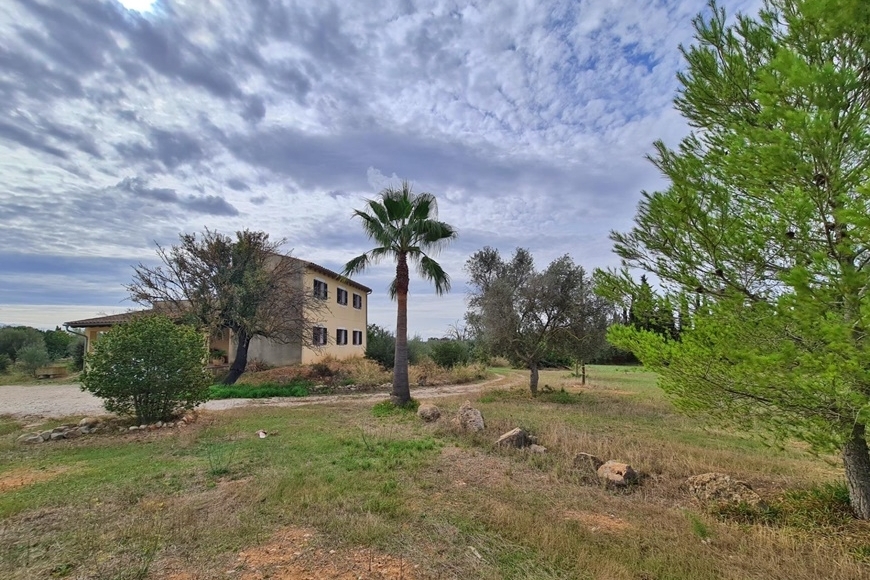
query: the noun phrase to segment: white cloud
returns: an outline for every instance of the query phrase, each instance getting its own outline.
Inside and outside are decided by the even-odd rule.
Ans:
[[[487,243],[509,253],[517,246],[530,247],[541,265],[565,252],[588,267],[615,263],[606,233],[629,226],[640,190],[657,188],[661,179],[643,157],[657,137],[673,144],[687,129],[671,106],[680,59],[677,44],[691,42],[691,17],[706,8],[705,0],[564,0],[476,3],[445,0],[354,3],[161,0],[152,13],[128,12],[113,0],[60,3],[30,0],[0,6],[0,99],[0,168],[5,180],[0,197],[0,246],[60,263],[81,256],[153,261],[155,242],[170,244],[181,231],[261,229],[287,241],[297,255],[335,268],[369,246],[350,213],[380,189],[405,179],[439,197],[441,218],[457,226],[461,238],[439,257],[454,277],[457,294],[437,299],[421,280],[413,283],[412,329],[429,336],[463,316],[462,263],[474,251]],[[89,301],[92,289],[76,282],[76,273],[63,270],[62,278],[43,282],[32,307],[42,318],[54,312],[44,305]],[[372,320],[392,328],[394,315],[384,293],[391,269],[385,265],[360,279],[374,288]],[[0,251],[0,270],[16,279],[41,279]],[[756,10],[759,0],[729,0],[725,7]],[[118,186],[131,178],[145,184],[135,194]],[[113,285],[120,301],[125,278]]]

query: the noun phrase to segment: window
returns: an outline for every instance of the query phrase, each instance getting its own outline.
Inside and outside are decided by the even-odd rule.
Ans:
[[[354,330],[353,333],[353,345],[362,345],[363,340],[362,331],[358,330]]]
[[[358,309],[362,309],[362,296],[359,294],[354,293],[353,296],[353,308]]]
[[[341,345],[346,345],[348,336],[346,329],[337,329],[336,334],[336,344]]]
[[[328,287],[326,283],[320,280],[314,280],[313,287],[314,292],[314,296],[321,299],[326,299],[328,295]]]
[[[348,293],[346,290],[339,288],[337,291],[337,300],[338,304],[343,305],[347,305],[348,301]]]
[[[313,329],[313,345],[317,346],[321,346],[326,345],[327,341],[327,330],[325,327],[315,326]]]

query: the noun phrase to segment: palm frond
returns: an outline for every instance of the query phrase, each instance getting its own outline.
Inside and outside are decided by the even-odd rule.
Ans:
[[[382,245],[389,245],[395,236],[393,228],[389,222],[383,222],[377,217],[359,210],[355,210],[354,217],[360,218],[363,223],[363,230],[367,236]]]
[[[435,220],[425,220],[423,221],[414,223],[415,231],[415,236],[426,249],[439,249],[457,237],[457,233],[455,229],[447,223]]]
[[[342,276],[350,276],[365,271],[370,262],[368,252],[348,261],[341,272]]]
[[[419,221],[433,219],[437,216],[437,202],[434,196],[428,193],[420,193],[415,196],[413,200],[413,210],[409,220],[414,221]]]
[[[450,277],[436,261],[423,254],[418,263],[417,268],[418,273],[424,278],[432,282],[438,295],[441,295],[449,291],[451,286]]]
[[[412,207],[410,199],[408,197],[401,195],[398,196],[388,195],[383,198],[383,204],[389,215],[390,221],[394,222],[407,220],[410,216]]]
[[[381,224],[388,224],[390,221],[390,217],[387,209],[383,203],[383,200],[373,199],[367,201],[368,210],[372,213],[368,214],[363,214],[371,216],[373,214]],[[356,210],[356,214],[364,213],[359,210]]]

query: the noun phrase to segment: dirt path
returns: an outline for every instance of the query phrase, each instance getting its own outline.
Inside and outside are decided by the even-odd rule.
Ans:
[[[81,391],[78,384],[52,385],[0,386],[0,415],[10,415],[24,417],[64,417],[74,415],[100,415],[106,413],[102,405],[102,400],[86,392]],[[223,410],[240,407],[263,406],[296,407],[304,405],[343,402],[370,403],[386,399],[386,392],[377,393],[312,396],[301,398],[229,399],[209,401],[199,408],[210,410]],[[481,383],[412,388],[412,394],[416,399],[423,400],[471,393],[475,393],[504,381],[505,377],[501,375],[494,379]]]

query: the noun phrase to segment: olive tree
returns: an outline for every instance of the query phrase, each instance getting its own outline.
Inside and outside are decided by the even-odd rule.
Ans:
[[[510,261],[503,261],[497,249],[486,247],[471,256],[464,267],[470,276],[469,310],[465,318],[476,336],[491,353],[508,357],[512,363],[530,369],[530,393],[537,395],[540,364],[552,355],[593,357],[596,350],[603,348],[607,321],[608,302],[593,293],[590,279],[582,267],[577,266],[568,255],[555,259],[544,271],[536,271],[532,256],[527,249],[518,248]]]
[[[326,307],[324,302],[315,298],[302,282],[304,263],[280,252],[283,240],[271,242],[267,233],[246,230],[237,232],[235,239],[207,229],[204,234],[181,234],[179,244],[168,249],[158,246],[158,255],[163,265],[151,267],[140,264],[135,268],[134,281],[127,287],[133,301],[152,306],[158,306],[174,315],[183,316],[196,325],[212,332],[232,330],[237,352],[223,383],[232,384],[245,372],[250,343],[253,338],[260,337],[284,344],[294,342],[312,345],[311,329]]]

